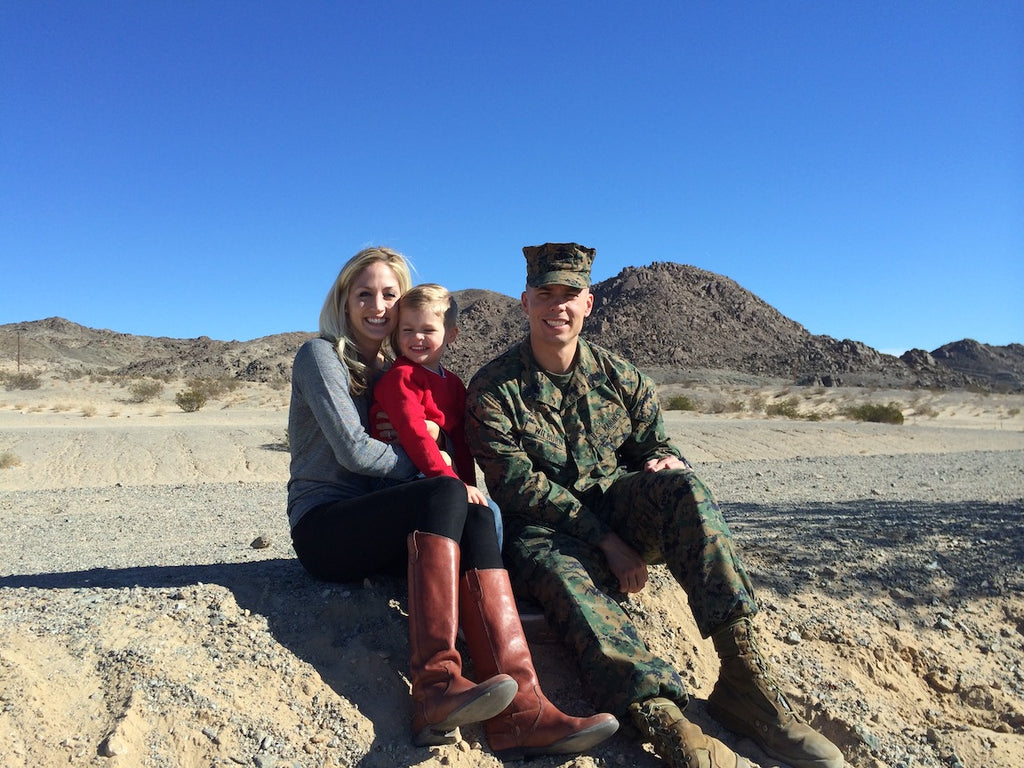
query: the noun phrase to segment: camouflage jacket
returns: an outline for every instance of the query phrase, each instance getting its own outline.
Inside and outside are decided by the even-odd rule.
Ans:
[[[538,366],[527,339],[481,368],[469,383],[467,399],[467,436],[471,450],[484,472],[487,488],[507,518],[543,525],[594,544],[611,529],[587,507],[625,472],[640,470],[647,459],[682,455],[667,439],[653,383],[633,365],[613,353],[580,339],[577,363],[563,392]]]

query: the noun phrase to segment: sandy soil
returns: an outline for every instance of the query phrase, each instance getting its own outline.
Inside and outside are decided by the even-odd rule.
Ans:
[[[39,390],[0,393],[0,507],[7,527],[0,541],[0,766],[223,766],[498,766],[477,728],[467,728],[457,745],[426,749],[410,747],[404,585],[395,579],[334,586],[311,581],[292,558],[284,513],[286,392],[248,384],[189,414],[174,406],[172,384],[156,402],[136,403],[116,383],[47,381]],[[763,611],[757,621],[779,678],[798,709],[839,744],[854,766],[1024,766],[1024,422],[1020,397],[953,393],[792,391],[699,392],[704,402],[800,397],[801,410],[830,414],[857,397],[904,403],[908,422],[901,426],[757,417],[733,408],[716,415],[671,411],[666,419],[671,433],[719,495],[756,584]],[[692,719],[762,766],[779,765],[705,716],[704,703],[718,672],[712,648],[696,633],[683,591],[658,567],[649,588],[628,602],[651,647],[677,665],[693,688]],[[570,658],[537,621],[529,623],[536,663],[547,694],[568,712],[589,712]],[[661,765],[648,749],[624,732],[584,757],[536,759],[536,768]]]

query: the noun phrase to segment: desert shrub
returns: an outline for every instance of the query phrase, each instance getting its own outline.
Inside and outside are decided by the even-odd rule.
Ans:
[[[677,395],[669,399],[666,405],[666,410],[672,410],[691,411],[696,410],[697,407],[695,402],[689,397],[685,395]]]
[[[9,391],[18,390],[32,390],[39,389],[43,383],[41,377],[37,374],[25,372],[3,374],[3,380],[5,388]]]
[[[10,451],[5,451],[0,454],[0,469],[6,469],[18,466],[23,462],[15,454]]]
[[[208,399],[207,395],[204,392],[191,388],[186,390],[178,392],[175,396],[175,402],[184,412],[189,413],[197,411],[205,405]]]
[[[82,415],[87,418],[95,416],[97,412],[97,407],[91,404],[89,404],[82,407]]]
[[[736,399],[728,401],[717,399],[708,404],[707,412],[714,414],[733,413],[740,413],[744,411],[746,406],[743,401]]]
[[[762,394],[755,394],[750,399],[749,408],[752,413],[759,413],[765,410],[767,401],[765,396]]]
[[[800,415],[798,410],[799,400],[796,396],[791,396],[783,401],[770,404],[765,407],[765,413],[769,416],[782,416],[788,418],[799,418]]]
[[[163,385],[157,381],[149,380],[140,380],[132,383],[129,387],[129,391],[131,402],[138,403],[142,403],[147,402],[161,395],[163,391]]]
[[[885,405],[869,403],[851,407],[846,411],[846,415],[858,421],[893,424],[904,424],[904,417],[900,406],[893,401]]]
[[[215,399],[228,392],[234,391],[240,386],[240,382],[236,379],[229,377],[224,377],[215,379],[192,379],[188,381],[189,388],[194,391],[203,393],[209,399]]]

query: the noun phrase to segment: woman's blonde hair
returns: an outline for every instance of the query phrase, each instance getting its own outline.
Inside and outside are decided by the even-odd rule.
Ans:
[[[406,293],[412,284],[409,264],[403,255],[389,248],[375,246],[363,249],[353,256],[341,269],[324,302],[319,319],[319,333],[321,337],[333,343],[341,360],[349,369],[351,382],[350,391],[353,396],[361,395],[369,385],[366,363],[359,360],[357,347],[350,333],[346,309],[352,283],[365,268],[376,262],[382,262],[391,268],[397,278],[400,295]],[[385,357],[394,357],[389,349],[383,349]]]

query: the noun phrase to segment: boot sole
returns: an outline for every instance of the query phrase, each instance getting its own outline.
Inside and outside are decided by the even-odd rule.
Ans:
[[[459,739],[456,730],[461,726],[488,720],[505,710],[511,703],[518,691],[518,684],[510,678],[490,687],[478,696],[452,712],[445,720],[428,726],[413,737],[413,741],[415,746],[432,746],[456,743]]]
[[[543,746],[513,748],[505,750],[494,752],[495,756],[503,760],[519,761],[529,758],[547,755],[574,754],[583,752],[611,737],[620,728],[617,720],[613,718],[571,735],[549,745]]]

